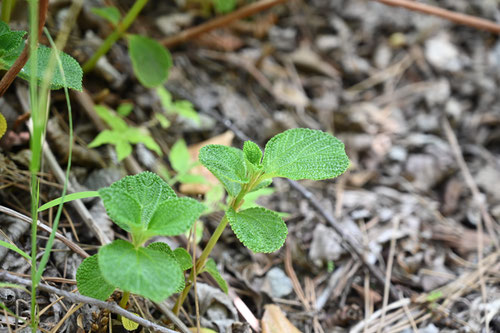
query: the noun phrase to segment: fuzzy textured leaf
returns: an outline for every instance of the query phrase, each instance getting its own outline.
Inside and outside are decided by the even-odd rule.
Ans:
[[[146,248],[140,247],[136,249],[132,244],[123,240],[115,240],[115,241],[101,248],[98,254],[98,260],[102,275],[107,282],[123,290],[138,294],[148,298],[156,302],[161,302],[177,291],[184,282],[184,275],[176,260],[164,252],[150,248]]]
[[[180,247],[178,247],[173,251],[173,255],[174,255],[182,270],[187,270],[193,267],[193,260],[191,255],[184,248]]]
[[[59,56],[61,60],[64,73],[65,81],[58,66],[54,66],[53,73],[50,83],[50,89],[59,89],[65,87],[79,91],[82,91],[82,84],[83,72],[78,62],[74,58],[63,52],[59,52]],[[40,45],[37,51],[37,80],[39,84],[43,81],[45,73],[49,64],[52,50],[50,48]],[[29,80],[30,76],[30,67],[32,63],[31,57],[18,75],[25,80]],[[10,55],[8,59],[14,60],[9,64],[9,68],[21,53],[19,52],[14,59]]]
[[[150,88],[154,88],[164,83],[168,77],[170,67],[172,66],[172,62],[170,54],[167,49],[156,41],[150,38],[138,35],[131,35],[129,38],[129,54],[131,58],[134,72],[143,86]]]
[[[210,258],[206,261],[205,266],[203,271],[208,273],[214,278],[221,289],[227,294],[228,292],[228,287],[227,283],[218,270],[215,261],[211,258]]]
[[[257,166],[261,164],[262,155],[262,151],[258,145],[251,141],[245,141],[244,144],[243,149],[246,159],[253,164]]]
[[[78,268],[76,275],[77,284],[80,294],[104,301],[112,294],[115,289],[113,285],[110,284],[102,277],[98,262],[98,255],[96,254],[85,259]]]
[[[203,205],[197,201],[191,198],[183,197],[185,198],[173,198],[163,202],[158,205],[147,226],[147,235],[156,235],[173,236],[181,234],[190,228],[196,219],[200,216],[204,209]]]
[[[254,252],[269,253],[278,250],[284,243],[288,232],[286,225],[282,219],[278,214],[264,208],[257,207],[244,210],[236,213],[233,209],[229,209],[226,213],[231,227],[238,238],[245,246]]]
[[[263,161],[264,170],[268,177],[284,177],[296,180],[303,179],[319,180],[336,177],[346,171],[349,165],[349,160],[345,152],[344,144],[339,140],[327,133],[317,130],[299,128],[297,129],[291,129],[277,135],[268,141],[265,149]]]
[[[142,211],[140,203],[126,191],[119,189],[114,189],[111,187],[103,188],[98,191],[103,201],[107,213],[113,222],[126,231],[131,232],[133,228],[139,228],[141,225],[141,215]]]
[[[5,54],[9,52],[18,48],[22,44],[23,36],[27,33],[24,31],[12,31],[8,25],[4,22],[0,20],[0,57]]]
[[[234,197],[238,195],[242,188],[242,184],[246,183],[249,181],[246,175],[246,167],[243,150],[221,145],[208,145],[200,148],[199,158],[200,162],[222,183],[229,194]]]
[[[158,175],[147,171],[136,175],[128,176],[114,183],[109,188],[100,189],[99,193],[103,199],[104,205],[108,214],[114,222],[127,231],[131,228],[124,228],[120,223],[126,226],[132,223],[128,221],[134,221],[133,224],[137,226],[137,218],[139,218],[139,224],[146,228],[149,224],[151,218],[157,209],[159,205],[169,199],[176,198],[177,196],[170,186],[161,179]],[[119,217],[120,222],[116,221]],[[123,197],[125,201],[121,201]]]

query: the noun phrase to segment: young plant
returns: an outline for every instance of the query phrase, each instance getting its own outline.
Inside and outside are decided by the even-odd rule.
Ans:
[[[287,235],[287,228],[283,220],[277,213],[262,207],[241,208],[247,194],[270,185],[274,177],[282,177],[295,180],[306,179],[317,180],[334,178],[343,173],[349,167],[349,160],[345,152],[343,143],[329,134],[318,130],[304,129],[298,129],[288,130],[270,139],[266,145],[264,155],[256,144],[250,141],[245,142],[242,150],[236,148],[219,145],[209,145],[202,148],[199,155],[199,160],[223,185],[229,197],[229,207],[225,210],[225,215],[211,237],[196,264],[196,269],[191,270],[187,283],[174,307],[174,312],[178,313],[197,275],[204,271],[213,272],[212,265],[207,268],[208,257],[228,223],[237,237],[246,247],[255,252],[267,253],[276,251],[283,245]]]
[[[105,301],[117,287],[125,292],[120,305],[125,306],[130,293],[136,293],[157,302],[163,301],[175,292],[179,292],[184,286],[184,270],[191,268],[192,264],[191,257],[187,251],[181,248],[172,251],[167,244],[156,242],[144,247],[143,244],[153,236],[175,236],[183,233],[191,227],[204,209],[203,205],[191,198],[179,198],[171,188],[158,176],[147,171],[135,176],[128,176],[106,188],[100,189],[99,194],[112,221],[124,230],[130,233],[132,242],[117,240],[99,249],[98,253],[84,260],[78,269],[76,279],[81,294]]]
[[[160,147],[154,140],[146,129],[133,127],[129,126],[123,118],[119,116],[130,112],[130,107],[118,107],[119,115],[117,115],[110,109],[104,106],[94,106],[97,113],[108,125],[112,129],[103,131],[87,146],[94,148],[104,144],[111,144],[115,145],[118,161],[121,161],[132,153],[132,148],[131,144],[136,144],[141,143],[161,156],[162,152]]]

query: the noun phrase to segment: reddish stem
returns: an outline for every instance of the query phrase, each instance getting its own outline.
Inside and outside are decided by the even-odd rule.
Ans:
[[[29,41],[25,46],[22,52],[11,67],[5,74],[0,81],[0,97],[2,97],[10,86],[18,74],[25,65],[29,58]],[[38,18],[39,16],[38,25],[38,40],[42,33],[45,24],[48,8],[48,0],[39,0],[39,7]]]

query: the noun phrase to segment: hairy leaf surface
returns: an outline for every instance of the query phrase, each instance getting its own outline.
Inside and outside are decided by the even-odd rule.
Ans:
[[[109,187],[101,189],[98,191],[103,200],[104,205],[110,218],[122,228],[127,231],[131,231],[132,226],[136,227],[141,226],[146,229],[153,215],[160,204],[171,198],[176,198],[176,194],[169,185],[164,182],[158,175],[147,171],[136,175],[128,176],[114,183]]]
[[[246,167],[243,150],[221,145],[208,145],[200,148],[199,158],[200,162],[215,176],[216,176],[223,185],[229,194],[234,197],[238,195],[242,188],[242,184],[246,183],[249,181],[246,177]]]
[[[262,157],[262,152],[259,146],[253,142],[251,141],[245,141],[244,144],[243,149],[245,156],[246,157],[248,161],[257,166],[260,165]]]
[[[255,252],[269,253],[278,250],[284,244],[288,231],[285,223],[277,213],[260,207],[254,207],[236,213],[233,209],[229,209],[226,213],[231,227],[238,238],[245,246]]]
[[[156,302],[161,302],[177,291],[184,282],[184,275],[177,261],[165,252],[149,248],[140,247],[136,249],[131,243],[121,240],[117,240],[99,249],[98,260],[102,275],[107,282],[123,290],[138,294],[148,298]]]
[[[82,262],[77,270],[76,277],[78,290],[82,295],[105,301],[114,291],[115,287],[107,282],[102,276],[98,263],[98,255],[96,254],[87,258]]]
[[[327,133],[317,130],[298,128],[296,129],[291,129],[277,135],[268,141],[264,153],[263,164],[265,173],[270,177],[284,177],[296,180],[303,179],[319,180],[336,177],[346,171],[349,165],[349,159],[345,153],[344,144],[339,140]]]
[[[157,235],[172,236],[181,234],[190,228],[196,219],[200,216],[204,209],[203,205],[197,201],[191,198],[183,197],[185,198],[173,198],[160,203],[156,209],[147,227],[147,231],[148,235]]]

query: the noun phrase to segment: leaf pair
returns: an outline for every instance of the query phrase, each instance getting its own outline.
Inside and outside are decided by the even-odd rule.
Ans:
[[[106,300],[116,288],[142,295],[154,301],[160,302],[176,292],[181,291],[184,287],[184,278],[183,271],[192,267],[191,256],[183,249],[177,249],[173,251],[164,243],[153,243],[146,247],[135,248],[132,244],[123,240],[117,240],[100,249],[98,254],[85,259],[78,269],[76,277],[80,294],[102,300]]]
[[[288,130],[272,138],[266,145],[264,155],[256,144],[250,141],[244,142],[243,150],[220,145],[209,145],[202,148],[199,155],[200,162],[216,176],[223,185],[230,196],[234,198],[264,187],[268,186],[274,177],[283,177],[295,180],[306,179],[316,180],[333,178],[343,173],[349,167],[349,160],[345,152],[343,143],[328,133],[316,130],[298,128]],[[262,208],[250,208],[239,212],[232,208],[226,211],[226,215],[233,230],[242,243],[254,252],[273,252],[280,248],[286,239],[287,231],[285,223],[275,212]],[[251,179],[256,183],[248,184]]]
[[[158,155],[162,155],[161,149],[146,129],[139,128],[128,125],[125,120],[113,113],[111,110],[104,106],[97,106],[95,108],[96,112],[111,128],[111,130],[104,130],[87,146],[90,148],[94,148],[104,144],[111,144],[115,145],[117,154],[118,161],[121,161],[132,153],[132,148],[131,144],[143,143],[148,149],[155,151]]]
[[[123,240],[117,240],[101,248],[98,254],[86,259],[80,266],[77,272],[77,280],[79,289],[82,294],[99,299],[106,299],[117,288],[142,295],[155,301],[161,301],[184,288],[184,270],[191,268],[192,264],[191,256],[183,249],[172,250],[164,243],[154,243],[145,248],[140,245],[154,235],[172,236],[181,234],[190,228],[194,222],[202,213],[204,206],[192,198],[178,198],[173,190],[158,176],[150,172],[144,172],[138,175],[126,177],[108,187],[98,190],[110,218],[119,226],[132,234],[134,244]]]
[[[170,186],[154,173],[144,172],[138,175],[126,177],[106,188],[100,189],[99,193],[109,216],[115,223],[123,229],[133,234],[140,234],[148,238],[155,235],[172,236],[180,234],[188,230],[204,210],[204,206],[192,198],[178,198]]]

